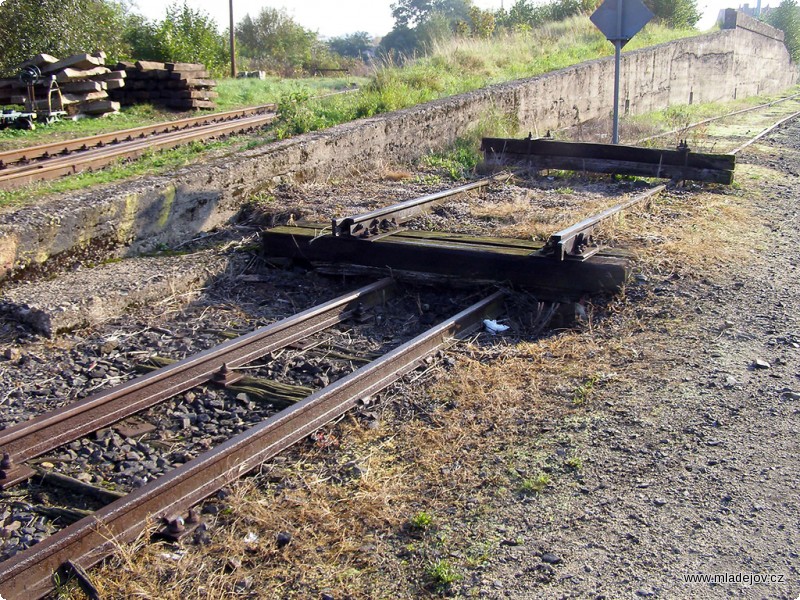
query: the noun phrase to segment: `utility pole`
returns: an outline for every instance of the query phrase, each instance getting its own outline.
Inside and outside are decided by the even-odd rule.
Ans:
[[[231,66],[231,77],[234,78],[236,77],[236,70],[235,47],[234,24],[233,4],[233,0],[230,0],[229,4],[230,10],[230,25],[229,29],[230,37]]]

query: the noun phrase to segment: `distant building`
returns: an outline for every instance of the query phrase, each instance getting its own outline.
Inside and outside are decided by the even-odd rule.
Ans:
[[[752,8],[748,2],[739,6],[738,11],[758,19],[764,20],[774,9],[768,5],[762,7],[760,1]],[[725,8],[719,12],[717,22],[723,22],[724,18]]]

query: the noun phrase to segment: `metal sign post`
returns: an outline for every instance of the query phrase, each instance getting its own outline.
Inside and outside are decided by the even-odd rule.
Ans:
[[[613,123],[612,144],[619,144],[619,119],[621,64],[621,54],[623,43],[621,39],[624,3],[616,12],[617,19],[617,36],[614,41],[615,49],[615,65],[614,96]]]
[[[619,121],[621,54],[622,47],[651,20],[654,15],[640,0],[605,0],[589,18],[615,47],[615,72],[613,122],[613,136],[612,143],[619,144]]]

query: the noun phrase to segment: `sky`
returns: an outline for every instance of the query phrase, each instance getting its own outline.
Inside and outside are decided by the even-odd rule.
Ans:
[[[365,31],[375,36],[382,36],[389,32],[393,25],[390,6],[393,0],[233,0],[234,18],[237,23],[246,13],[256,16],[262,7],[284,8],[299,24],[326,37],[340,36],[359,31]],[[220,26],[220,30],[226,29],[229,22],[229,3],[224,0],[186,0],[191,8],[202,10],[212,16]],[[739,6],[741,0],[698,0],[697,4],[704,16],[697,26],[702,30],[710,28],[715,22],[720,9]],[[133,0],[134,9],[151,19],[162,19],[166,8],[172,0]],[[513,5],[514,0],[473,0],[474,4],[485,9],[498,9],[504,2],[506,9]],[[777,5],[780,0],[762,0],[762,7],[770,4]],[[749,0],[751,5],[755,5],[757,0]]]

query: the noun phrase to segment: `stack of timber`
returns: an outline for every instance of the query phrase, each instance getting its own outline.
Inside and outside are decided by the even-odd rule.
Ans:
[[[136,61],[135,63],[125,62],[118,63],[117,68],[125,73],[127,78],[127,85],[123,88],[116,90],[112,93],[112,98],[127,106],[142,103],[150,103],[178,110],[212,109],[216,108],[215,100],[219,94],[213,90],[217,83],[210,79],[204,65],[189,63],[166,63],[147,61]]]
[[[35,80],[33,87],[34,97],[34,107],[25,107],[31,110],[43,110],[61,108],[53,105],[58,100],[47,102],[51,87],[59,89],[64,110],[71,114],[85,114],[97,116],[120,111],[120,104],[109,99],[109,92],[125,86],[125,71],[113,71],[105,66],[106,53],[98,52],[93,54],[79,54],[61,60],[46,54],[40,54],[21,64],[17,70],[21,72],[27,67],[36,67],[42,75]],[[28,94],[27,84],[19,78],[0,80],[0,105],[26,105]]]

